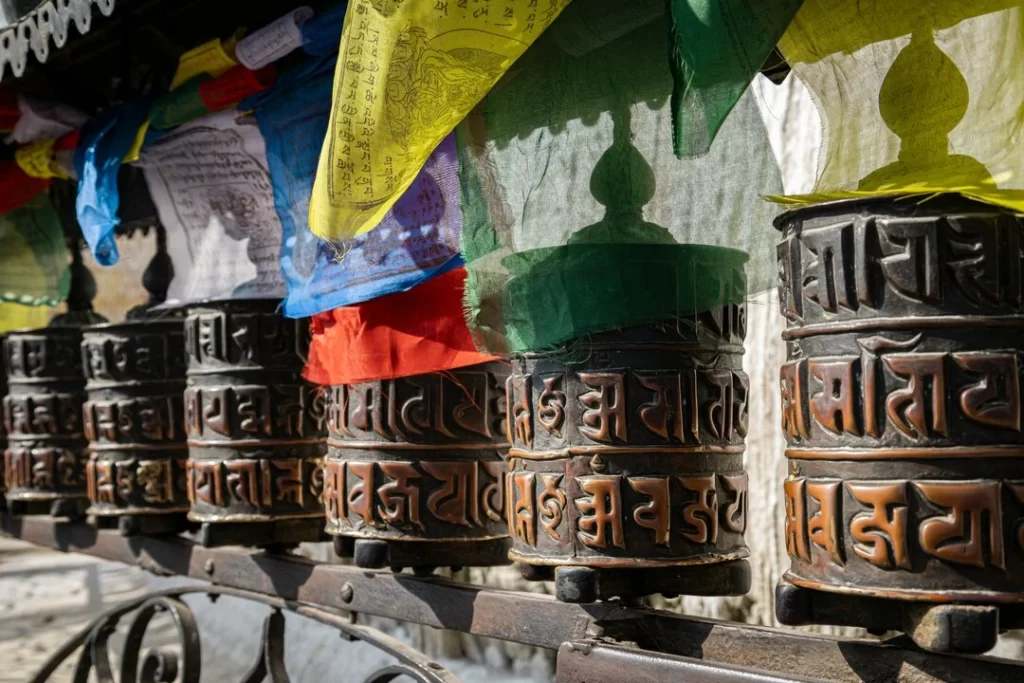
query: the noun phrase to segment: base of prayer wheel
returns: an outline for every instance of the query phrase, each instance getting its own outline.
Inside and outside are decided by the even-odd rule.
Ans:
[[[185,513],[167,514],[141,514],[97,515],[90,510],[94,526],[103,529],[117,529],[123,537],[146,536],[166,536],[195,531],[199,528],[196,524],[189,521]]]
[[[568,603],[589,603],[613,598],[632,599],[646,596],[656,592],[670,598],[681,595],[696,596],[731,596],[747,594],[751,586],[751,570],[748,562],[741,560],[708,565],[663,567],[657,568],[602,568],[575,566],[561,566],[519,565],[522,576],[528,581],[554,580],[556,599]]]
[[[334,536],[334,552],[341,557],[351,558],[356,566],[366,569],[377,569],[388,568],[397,573],[409,568],[419,575],[431,575],[438,567],[450,567],[454,572],[464,567],[505,565],[509,563],[507,554],[512,542],[507,538],[470,542],[418,541],[390,541]]]
[[[955,603],[940,604],[838,593],[800,587],[783,578],[776,588],[776,615],[780,623],[788,626],[827,625],[862,627],[875,634],[891,631],[904,632],[918,647],[932,652],[950,654],[983,654],[995,646],[1000,632],[1024,627],[1024,609],[1018,605],[990,605]]]
[[[205,547],[216,547],[237,545],[264,548],[270,548],[284,546],[293,546],[307,542],[321,542],[330,540],[323,530],[323,518],[318,517],[306,519],[290,519],[256,522],[228,522],[202,523],[198,536],[199,542]]]
[[[85,518],[89,502],[86,498],[27,499],[8,499],[6,504],[8,514],[14,518],[33,515],[42,515],[60,519],[65,518],[71,520],[77,520]]]

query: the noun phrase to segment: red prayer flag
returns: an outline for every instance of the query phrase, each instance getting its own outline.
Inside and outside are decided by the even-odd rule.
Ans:
[[[27,175],[15,161],[1,161],[0,166],[0,216],[21,207],[38,194],[48,189],[50,185],[50,179],[38,178]]]
[[[210,111],[217,111],[225,109],[251,95],[267,89],[273,85],[276,79],[276,69],[273,64],[254,71],[239,64],[218,77],[200,83],[198,89],[200,97],[205,107]]]
[[[462,303],[466,271],[460,267],[433,278],[409,290],[381,297],[356,305],[338,308],[312,317],[313,332],[308,361],[303,374],[307,380],[324,385],[351,384],[448,370],[491,361],[497,358],[477,351],[464,318]]]
[[[82,129],[78,128],[60,138],[58,138],[53,149],[57,151],[70,149],[74,150],[77,146],[81,130]]]

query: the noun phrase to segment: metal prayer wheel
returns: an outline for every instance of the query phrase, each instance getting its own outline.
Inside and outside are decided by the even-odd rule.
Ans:
[[[748,479],[743,467],[749,381],[741,366],[746,311],[742,303],[659,325],[593,335],[547,353],[529,353],[513,359],[513,371],[507,383],[509,451],[506,487],[508,522],[514,545],[510,553],[528,579],[555,578],[556,597],[566,602],[590,602],[615,596],[633,597],[651,594],[732,595],[749,591],[748,551],[743,538],[746,522]]]
[[[1024,589],[1024,437],[1021,430],[1021,352],[1024,346],[1023,220],[1008,211],[949,195],[931,198],[877,199],[829,203],[790,212],[776,220],[784,238],[779,246],[780,300],[789,358],[781,370],[783,424],[790,472],[784,484],[786,547],[793,563],[777,590],[777,616],[785,624],[829,623],[905,631],[923,648],[938,651],[982,652],[993,646],[1000,628],[1020,627]]]
[[[0,397],[6,397],[8,393],[6,359],[6,352],[0,356]],[[0,465],[0,510],[5,509],[6,505],[6,500],[4,496],[6,489],[5,467]],[[5,453],[7,449],[7,440],[6,419],[0,421],[0,451]],[[6,337],[0,334],[0,345],[1,347]]]
[[[96,516],[117,518],[123,533],[175,533],[184,529],[189,506],[185,484],[188,452],[184,431],[182,394],[185,388],[184,317],[168,312],[167,317],[130,320],[123,323],[95,325],[84,329],[81,351],[88,399],[83,407],[83,423],[91,454],[87,468],[87,485],[90,504],[88,513]]]
[[[85,398],[81,361],[81,329],[77,327],[48,327],[34,330],[9,333],[3,343],[7,371],[8,393],[3,399],[4,419],[8,442],[4,457],[4,475],[8,508],[12,514],[48,514],[73,517],[83,514],[87,506],[85,469],[88,445],[83,432],[82,405]]]
[[[185,345],[188,358],[187,385],[184,396],[185,427],[188,438],[187,488],[190,504],[189,519],[202,523],[201,540],[205,545],[237,544],[266,546],[321,540],[323,523],[323,483],[322,458],[325,446],[325,403],[319,389],[300,378],[309,343],[309,320],[285,319],[279,312],[278,300],[236,300],[190,306],[185,324]]]
[[[454,370],[372,382],[329,387],[327,405],[329,434],[324,493],[328,533],[334,535],[337,554],[354,557],[356,565],[367,568],[392,567],[396,572],[407,566],[427,575],[439,566],[478,566],[506,564],[509,541],[505,518],[504,463],[501,458],[507,448],[504,423],[507,363],[493,362]]]

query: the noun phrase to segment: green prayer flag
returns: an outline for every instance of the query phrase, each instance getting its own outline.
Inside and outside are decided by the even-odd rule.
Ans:
[[[664,60],[668,47],[664,4],[652,16],[648,2],[624,5],[617,0],[574,2],[458,127],[463,217],[461,248],[468,272],[465,301],[468,323],[481,350],[500,354],[542,350],[586,334],[692,316],[715,307],[742,301],[749,291],[762,291],[775,281],[772,219],[778,210],[760,197],[781,186],[777,166],[752,95],[743,95],[706,156],[679,161],[672,152],[671,76]],[[601,15],[608,7],[619,14],[613,23]]]
[[[673,128],[673,147],[677,157],[684,158],[706,154],[724,121],[761,68],[800,7],[802,0],[669,0],[671,21],[669,57],[674,84],[672,96]]]
[[[67,297],[70,286],[70,273],[68,263],[68,253],[61,224],[47,192],[41,192],[21,207],[0,216],[0,242],[3,246],[0,256],[0,300],[32,306],[56,306]]]

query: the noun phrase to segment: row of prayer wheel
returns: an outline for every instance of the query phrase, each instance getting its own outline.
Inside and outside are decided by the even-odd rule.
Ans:
[[[316,387],[300,379],[309,337],[307,321],[285,320],[272,301],[233,301],[119,324],[13,333],[4,342],[7,369],[5,481],[11,512],[118,517],[124,533],[173,533],[198,526],[202,543],[271,546],[334,538],[335,550],[360,566],[431,573],[437,566],[484,566],[516,561],[529,579],[554,579],[558,598],[578,602],[653,594],[738,595],[750,588],[746,527],[749,483],[743,467],[750,383],[742,368],[746,308],[740,303],[661,324],[593,335],[556,349],[454,371],[342,386]],[[1020,399],[1024,285],[1022,218],[992,207],[942,196],[913,202],[871,198],[796,209],[778,219],[780,296],[788,355],[780,375],[783,427],[788,443],[782,533],[793,564],[777,588],[777,617],[786,624],[828,623],[907,632],[922,646],[937,651],[981,652],[991,647],[999,630],[1024,625],[1024,457]],[[721,277],[742,278],[741,267]]]

